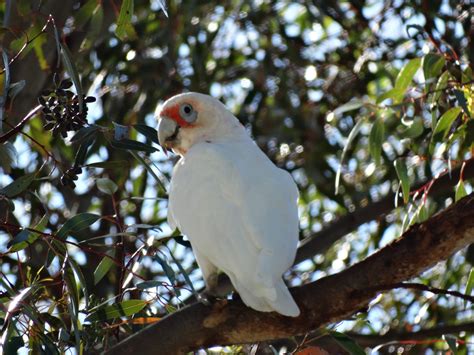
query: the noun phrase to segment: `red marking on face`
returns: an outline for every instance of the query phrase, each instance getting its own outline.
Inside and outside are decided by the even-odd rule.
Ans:
[[[160,114],[160,116],[168,117],[169,118],[175,121],[181,127],[185,127],[183,128],[190,127],[192,124],[184,120],[181,116],[179,112],[179,105],[173,105],[163,110]]]

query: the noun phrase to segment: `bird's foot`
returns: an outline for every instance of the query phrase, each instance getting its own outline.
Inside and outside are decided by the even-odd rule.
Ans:
[[[198,301],[202,303],[207,306],[211,306],[216,300],[221,299],[211,291],[210,291],[206,289],[198,294]]]

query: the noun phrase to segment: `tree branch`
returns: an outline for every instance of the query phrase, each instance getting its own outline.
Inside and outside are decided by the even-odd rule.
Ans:
[[[392,193],[378,201],[370,204],[365,207],[359,208],[353,212],[342,216],[326,226],[320,231],[303,240],[298,250],[295,262],[297,264],[317,254],[322,254],[332,245],[338,240],[352,231],[361,225],[383,216],[393,210],[396,194]],[[441,194],[456,185],[459,179],[461,168],[460,166],[449,173],[447,172],[435,180],[431,186],[429,196],[437,196]],[[465,162],[463,177],[467,179],[474,177],[474,159],[470,159]],[[414,188],[415,190],[425,185],[430,182],[425,182]],[[402,204],[402,198],[398,201]]]
[[[462,332],[469,332],[474,333],[474,322],[472,322],[454,325],[443,325],[436,327],[421,330],[413,332],[403,332],[392,330],[382,335],[373,334],[359,334],[350,332],[346,334],[357,342],[360,346],[367,347],[371,347],[390,342],[397,342],[410,341],[425,340],[429,338],[436,338],[446,334],[456,334]]]
[[[326,277],[312,283],[291,290],[301,310],[301,315],[296,318],[285,317],[275,313],[261,313],[248,308],[239,300],[223,300],[215,302],[212,306],[206,306],[200,303],[186,307],[166,317],[159,322],[143,329],[106,352],[108,354],[128,354],[135,351],[144,354],[155,353],[158,348],[161,353],[177,354],[211,346],[248,343],[288,337],[309,332],[331,322],[339,321],[360,310],[365,308],[378,292],[373,290],[374,287],[398,283],[416,276],[474,241],[474,194],[471,194],[421,224],[414,225],[398,239],[359,263],[337,274]]]

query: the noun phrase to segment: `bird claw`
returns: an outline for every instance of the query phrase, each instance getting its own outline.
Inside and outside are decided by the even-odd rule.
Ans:
[[[202,291],[204,292],[199,293],[197,297],[199,302],[200,302],[207,306],[211,306],[213,302],[217,301],[217,297],[216,297],[207,291]]]

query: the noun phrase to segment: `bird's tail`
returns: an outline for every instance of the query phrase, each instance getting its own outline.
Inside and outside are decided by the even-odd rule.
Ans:
[[[269,312],[274,311],[286,316],[295,317],[299,316],[300,310],[282,279],[278,279],[269,288],[267,284],[262,288],[263,284],[259,284],[252,290],[250,290],[237,280],[232,280],[233,284],[240,296],[243,302],[249,307],[262,312]]]
[[[271,307],[275,311],[286,316],[295,317],[299,316],[300,312],[299,308],[285,284],[281,278],[275,282],[274,287],[274,291],[276,291],[276,297],[272,297],[273,300],[267,298],[267,302]]]

